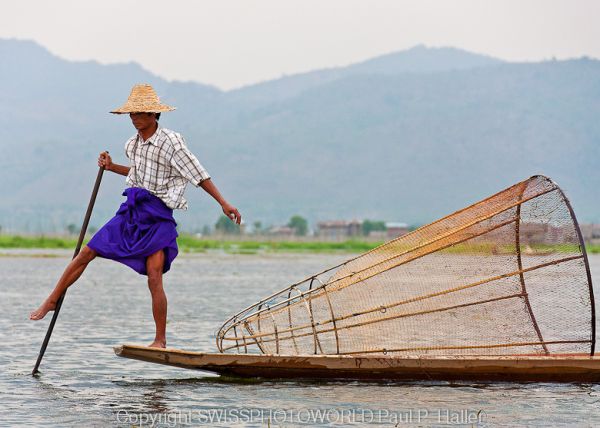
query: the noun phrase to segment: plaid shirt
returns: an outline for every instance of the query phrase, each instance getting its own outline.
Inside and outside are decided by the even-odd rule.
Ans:
[[[125,152],[130,161],[130,170],[126,178],[126,184],[130,187],[141,187],[158,197],[170,208],[187,210],[187,202],[183,196],[188,182],[198,187],[202,181],[211,177],[187,147],[182,136],[178,133],[159,126],[151,137],[144,141],[138,133],[125,143]]]

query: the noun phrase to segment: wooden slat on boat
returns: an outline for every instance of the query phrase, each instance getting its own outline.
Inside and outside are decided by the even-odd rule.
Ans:
[[[164,349],[125,344],[114,348],[116,354],[121,357],[226,375],[249,377],[300,379],[324,379],[371,380],[383,379],[410,380],[453,380],[595,382],[600,381],[600,357],[586,355],[526,356],[487,356],[465,357],[461,356],[423,357],[365,356],[307,355],[294,356],[251,354],[203,353],[168,348]]]

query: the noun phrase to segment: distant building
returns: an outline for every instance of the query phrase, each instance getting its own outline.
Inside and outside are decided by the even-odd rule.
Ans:
[[[342,240],[362,235],[362,222],[357,220],[346,221],[342,220],[337,220],[335,221],[325,221],[317,223],[317,228],[316,235],[321,238],[331,240]]]
[[[581,224],[580,227],[583,237],[586,242],[595,243],[600,243],[600,224]]]
[[[368,236],[369,240],[385,241],[388,240],[387,230],[373,230],[369,232]]]
[[[408,225],[404,223],[394,222],[385,222],[386,230],[386,237],[389,239],[394,239],[398,237],[402,236],[410,232]]]
[[[546,223],[520,223],[520,242],[523,244],[553,244],[567,242],[571,242],[576,243],[578,239],[574,227],[570,224],[557,226]]]
[[[295,229],[287,226],[275,226],[267,230],[267,234],[271,235],[278,236],[290,237],[295,235]]]

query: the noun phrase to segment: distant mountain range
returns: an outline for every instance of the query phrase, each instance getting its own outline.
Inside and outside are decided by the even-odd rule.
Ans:
[[[177,106],[177,111],[162,115],[161,125],[180,131],[227,198],[241,209],[247,223],[281,224],[297,213],[314,222],[320,220],[366,218],[418,224],[428,222],[539,172],[551,176],[567,192],[581,221],[600,221],[600,61],[587,58],[535,63],[510,63],[456,49],[419,46],[345,67],[312,71],[225,92],[196,82],[165,81],[134,63],[105,65],[94,62],[70,62],[56,57],[35,42],[0,39],[0,223],[4,231],[63,231],[68,223],[80,224],[97,171],[96,158],[100,150],[109,150],[117,163],[125,163],[124,141],[135,132],[126,116],[111,116],[107,111],[124,103],[133,83],[150,82],[165,102]],[[181,230],[193,231],[214,223],[220,214],[219,206],[200,190],[188,186],[189,211],[175,213]],[[124,177],[107,173],[103,182],[91,224],[99,226],[113,215],[123,198]]]

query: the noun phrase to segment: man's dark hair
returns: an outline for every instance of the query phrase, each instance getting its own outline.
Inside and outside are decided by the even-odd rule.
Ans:
[[[156,121],[159,121],[161,115],[160,111],[159,113],[155,113]]]

